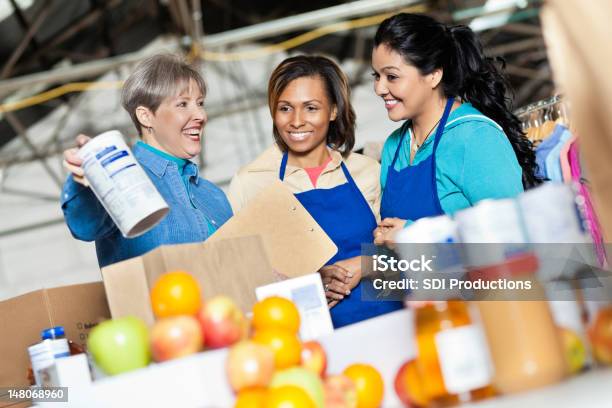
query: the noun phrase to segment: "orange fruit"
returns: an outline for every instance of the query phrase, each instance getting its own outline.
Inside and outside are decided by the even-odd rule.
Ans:
[[[234,408],[259,408],[264,405],[267,392],[267,388],[257,387],[247,388],[240,391],[237,396],[234,406]]]
[[[376,408],[380,406],[382,402],[384,393],[384,383],[381,375],[375,368],[370,365],[364,364],[353,364],[345,369],[343,374],[352,380],[356,386],[357,394],[357,408]]]
[[[300,317],[297,307],[288,299],[276,296],[272,296],[256,303],[253,308],[253,316],[252,323],[255,330],[274,328],[284,329],[296,333],[300,330]]]
[[[314,403],[305,391],[298,387],[288,385],[268,390],[265,400],[264,408],[316,408]]]
[[[299,364],[301,360],[302,345],[296,334],[286,330],[280,329],[264,329],[255,332],[252,338],[254,342],[270,347],[274,353],[275,369],[281,369],[288,368]]]
[[[195,315],[201,307],[202,302],[199,285],[195,278],[189,273],[182,271],[173,271],[161,275],[155,283],[150,293],[151,302],[154,314],[158,318],[180,315]]]

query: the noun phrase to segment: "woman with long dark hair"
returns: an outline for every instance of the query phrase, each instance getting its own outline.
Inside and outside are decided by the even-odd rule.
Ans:
[[[381,222],[374,232],[376,243],[392,241],[393,234],[408,222],[424,217],[453,213],[488,198],[503,198],[515,196],[525,189],[537,185],[539,181],[535,176],[535,156],[531,144],[522,132],[519,121],[509,108],[506,81],[492,59],[485,57],[481,44],[473,31],[464,25],[447,26],[428,16],[402,13],[391,17],[382,22],[375,35],[372,62],[376,94],[383,98],[390,120],[404,121],[403,125],[389,136],[383,148],[381,168],[381,183],[383,190],[381,209]]]

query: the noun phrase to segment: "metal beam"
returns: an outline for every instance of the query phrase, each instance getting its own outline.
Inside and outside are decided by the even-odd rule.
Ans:
[[[423,0],[361,0],[298,15],[207,36],[202,42],[205,49],[227,45],[234,45],[240,42],[259,40],[268,37],[321,26],[338,20],[354,18],[379,12],[384,12],[421,3]],[[48,71],[0,81],[0,95],[16,90],[23,87],[41,83],[54,83],[71,81],[100,75],[118,66],[137,62],[156,52],[150,50],[145,52],[141,51],[76,65],[66,68],[59,68]],[[175,51],[179,49],[177,45],[168,51]]]
[[[504,31],[510,33],[517,34],[521,34],[531,36],[541,36],[542,32],[541,27],[535,25],[523,23],[512,23],[499,27]]]
[[[535,78],[540,78],[540,71],[536,69],[527,68],[514,65],[508,63],[505,68],[505,73],[515,76],[532,79]]]
[[[14,129],[21,137],[25,143],[28,148],[32,151],[34,155],[40,162],[54,182],[55,182],[61,190],[63,184],[63,180],[59,177],[47,162],[45,155],[41,154],[38,150],[35,145],[28,136],[26,128],[18,119],[14,114],[9,112],[10,113],[6,113],[6,118],[9,123]]]
[[[34,41],[34,37],[37,32],[50,13],[49,1],[47,0],[43,5],[41,10],[37,15],[33,24],[29,26],[27,31],[20,42],[11,55],[5,65],[4,65],[0,74],[0,78],[7,78],[11,73],[14,66],[28,46]]]
[[[545,47],[545,43],[542,37],[532,38],[517,41],[493,47],[490,48],[486,53],[487,55],[492,57],[505,55],[519,52],[531,49],[537,49],[535,48]]]
[[[397,9],[421,3],[421,0],[360,0],[301,14],[241,28],[213,35],[208,36],[204,43],[205,47],[214,47],[247,41],[255,41],[265,38],[302,30],[315,28],[333,22]]]
[[[537,88],[542,85],[545,81],[550,80],[550,74],[551,76],[550,68],[547,63],[546,63],[537,70],[539,71],[538,76],[531,79],[527,81],[523,84],[515,95],[515,105],[520,106],[524,105],[527,101],[529,97],[534,91]]]

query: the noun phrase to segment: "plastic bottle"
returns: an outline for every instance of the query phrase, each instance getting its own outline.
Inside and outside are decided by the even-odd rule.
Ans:
[[[475,401],[494,395],[493,389],[490,385],[492,373],[486,342],[479,326],[472,323],[467,303],[457,300],[449,301],[440,301],[420,302],[415,305],[415,327],[417,347],[416,363],[429,406],[447,406],[470,401]]]
[[[42,386],[44,382],[39,371],[54,364],[55,359],[70,356],[70,349],[68,341],[65,337],[64,327],[60,326],[44,329],[41,333],[42,342],[28,347],[34,377],[36,385]]]

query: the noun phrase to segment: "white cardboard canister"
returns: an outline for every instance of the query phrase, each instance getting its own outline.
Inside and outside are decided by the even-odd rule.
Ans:
[[[441,215],[434,217],[427,217],[417,220],[407,227],[398,232],[395,237],[396,249],[403,259],[410,259],[421,252],[436,258],[436,269],[439,272],[448,268],[456,268],[461,266],[462,262],[458,244],[459,242],[457,223],[447,215]]]
[[[585,227],[577,205],[576,195],[570,186],[562,183],[548,182],[536,188],[521,194],[518,199],[529,241],[534,244],[534,250],[540,259],[540,268],[538,273],[543,281],[547,281],[563,277],[572,279],[575,272],[562,254],[579,254],[586,261],[596,266],[596,256],[590,245],[586,245],[590,240],[590,236]]]
[[[441,278],[445,279],[454,278],[460,279],[464,272],[459,240],[457,224],[453,219],[446,215],[441,216],[421,218],[399,232],[395,235],[396,250],[403,259],[409,260],[424,254],[434,260],[433,265],[434,275],[430,272],[410,271],[410,277],[423,283],[426,278]],[[433,294],[428,290],[421,290],[417,289],[410,292],[410,300],[440,300],[437,296],[441,296],[445,299],[452,298],[461,298],[461,293],[457,290],[441,290]]]
[[[27,348],[30,358],[33,372],[35,379],[36,385],[41,386],[43,385],[43,381],[40,375],[41,370],[54,364],[56,358],[66,357],[70,355],[69,344],[66,338],[59,339],[48,339]]]
[[[440,215],[442,216],[421,218],[397,233],[395,239],[395,243],[452,243],[459,242],[459,240],[456,222],[446,215]]]
[[[522,211],[529,241],[533,243],[587,243],[587,233],[585,229],[576,204],[576,197],[571,187],[561,183],[549,182],[523,193],[519,196],[518,201]]]
[[[482,201],[475,206],[455,213],[455,219],[458,225],[460,239],[464,244],[464,250],[466,266],[477,267],[500,264],[515,256],[529,251],[527,240],[518,204],[514,199],[502,199],[496,200],[488,199]]]
[[[95,137],[81,148],[78,153],[83,162],[82,166],[87,180],[96,196],[113,220],[125,238],[131,238],[141,235],[159,223],[169,210],[168,206],[144,171],[134,157],[119,131],[113,130],[103,133]]]

